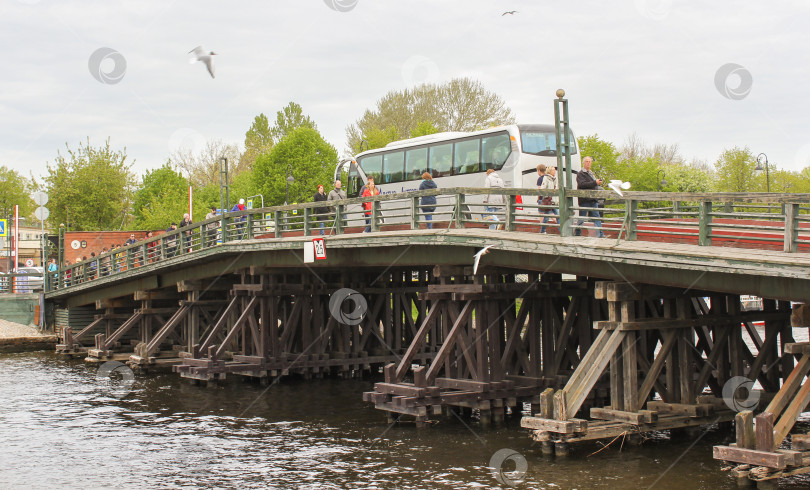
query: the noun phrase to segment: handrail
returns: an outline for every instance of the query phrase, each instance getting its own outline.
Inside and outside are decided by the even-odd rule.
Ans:
[[[569,202],[564,209],[559,204],[543,205],[539,203],[541,197],[559,197],[560,191],[514,188],[503,189],[455,187],[374,196],[276,206],[229,212],[107,252],[46,275],[46,290],[69,287],[101,277],[112,276],[161,261],[211,248],[222,243],[259,237],[268,239],[279,238],[291,232],[308,236],[319,233],[323,224],[329,223],[330,234],[379,230],[393,224],[404,225],[414,229],[428,223],[450,227],[502,224],[508,232],[538,227],[542,218],[556,218],[550,212],[562,210],[569,214],[543,226],[566,237],[584,229],[589,222],[602,221],[604,231],[618,234],[620,239],[637,240],[642,237],[691,237],[700,245],[722,244],[728,246],[768,245],[772,248],[774,242],[782,242],[784,252],[797,252],[810,250],[810,217],[807,206],[810,194],[742,193],[678,193],[625,191],[623,196],[604,190],[566,190],[562,193]],[[493,204],[494,210],[487,211],[483,201],[486,195],[504,195],[504,204]],[[593,208],[577,204],[575,198],[606,200],[607,207]],[[437,205],[421,205],[421,197],[437,196]],[[599,218],[590,216],[580,219],[580,213],[596,211]],[[371,203],[369,210],[362,207],[363,203]],[[318,213],[321,208],[329,209],[329,213]],[[401,201],[401,205],[391,205],[390,201]],[[517,202],[517,195],[523,196],[522,203]]]

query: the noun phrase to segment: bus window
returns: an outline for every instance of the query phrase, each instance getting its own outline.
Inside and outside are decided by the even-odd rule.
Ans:
[[[555,132],[531,131],[521,131],[522,152],[545,156],[556,156],[557,145]],[[577,153],[577,147],[575,138],[571,135],[570,139],[572,155]]]
[[[357,161],[367,178],[368,177],[373,177],[377,185],[386,183],[382,170],[382,155],[372,155],[361,158]]]
[[[508,134],[497,134],[497,135],[482,138],[483,169],[487,169],[492,168],[496,170],[500,170],[504,164],[511,151],[510,139]]]
[[[404,161],[404,152],[400,151],[400,152],[385,154],[383,158],[383,172],[385,183],[394,183],[403,181]]]
[[[406,152],[405,167],[405,179],[412,180],[420,179],[423,173],[428,170],[427,159],[427,148],[418,148]]]
[[[430,170],[434,178],[451,175],[453,170],[452,165],[452,144],[434,145],[430,147],[430,156],[429,160]]]
[[[462,174],[480,172],[480,156],[479,151],[480,139],[472,139],[459,142],[455,144],[454,174]]]

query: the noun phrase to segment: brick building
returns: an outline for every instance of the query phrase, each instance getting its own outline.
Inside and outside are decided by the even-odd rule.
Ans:
[[[72,263],[84,256],[90,257],[91,252],[95,252],[98,256],[105,247],[109,250],[112,245],[123,245],[129,238],[131,234],[135,234],[136,240],[142,240],[149,231],[137,230],[134,231],[128,230],[126,231],[69,231],[65,233],[65,260]],[[165,232],[164,230],[154,230],[155,237]]]

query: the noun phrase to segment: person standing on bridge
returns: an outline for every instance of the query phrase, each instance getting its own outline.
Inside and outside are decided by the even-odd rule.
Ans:
[[[330,207],[326,206],[314,208],[316,221],[319,222],[320,231],[319,235],[324,235],[325,222],[328,217]],[[313,198],[314,202],[325,202],[329,199],[325,193],[324,186],[319,184],[317,187],[317,192],[315,193]]]
[[[580,209],[579,211],[580,217],[577,221],[576,225],[575,236],[580,236],[582,231],[580,228],[586,220],[586,216],[594,218],[594,224],[598,231],[598,238],[604,238],[604,234],[602,230],[601,214],[599,210],[599,205],[598,200],[589,198],[579,198],[579,206],[585,208],[593,208],[592,210]],[[581,190],[602,190],[601,186],[603,182],[602,179],[598,179],[592,171],[591,168],[593,160],[589,155],[582,160],[582,169],[577,175],[577,187]]]
[[[334,181],[334,187],[328,195],[328,201],[333,201],[342,200],[347,198],[345,191],[342,190],[342,184],[339,179]],[[333,215],[331,219],[337,219],[334,215],[335,211],[335,207],[330,205],[330,212]]]
[[[542,178],[542,184],[539,189],[550,190],[557,190],[558,188],[556,174],[556,167],[550,165]],[[542,197],[539,204],[556,206],[558,203],[558,197],[555,195]],[[552,214],[558,216],[558,208],[542,209],[541,207],[540,212],[544,214]],[[546,233],[546,229],[545,224],[549,222],[549,217],[546,215],[543,219],[543,225],[541,228],[540,233]],[[554,220],[559,224],[559,219]]]
[[[237,239],[242,239],[244,234],[244,223],[246,220],[245,214],[233,218],[233,220],[236,224],[236,233]],[[242,197],[239,201],[231,210],[231,212],[242,211],[246,210],[245,201]]]
[[[173,222],[170,226],[166,231],[166,257],[169,258],[173,257],[176,253],[177,247],[177,240],[178,236],[175,232],[177,229],[177,224]]]
[[[375,187],[374,177],[369,176],[367,180],[367,184],[365,189],[362,194],[362,197],[371,197],[379,195],[379,190]],[[362,203],[365,210],[366,222],[366,228],[364,231],[365,234],[371,232],[372,207],[373,205],[371,201]]]
[[[495,221],[499,221],[497,214],[502,208],[502,206],[505,202],[503,194],[487,194],[484,199],[486,213],[494,213],[487,215],[492,217],[491,220]],[[496,172],[491,168],[486,171],[485,188],[504,188],[504,182]],[[498,229],[500,225],[494,224],[489,227],[492,230]]]
[[[205,232],[206,238],[205,243],[205,247],[216,244],[217,238],[217,231],[220,225],[220,221],[212,221],[205,225]],[[214,219],[217,215],[217,210],[216,206],[211,206],[210,211],[206,214],[205,219],[206,221]]]
[[[430,195],[428,196],[422,196],[420,202],[425,218],[427,229],[432,229],[432,214],[436,208],[437,201],[435,196]],[[434,182],[430,173],[424,172],[422,175],[423,180],[418,189],[419,191],[437,189],[436,183]]]
[[[184,213],[183,218],[179,226],[181,229],[192,224],[192,221],[189,213]],[[189,247],[185,252],[191,252],[191,246],[190,248],[192,234],[192,230],[188,230],[183,233],[186,237],[186,242]]]

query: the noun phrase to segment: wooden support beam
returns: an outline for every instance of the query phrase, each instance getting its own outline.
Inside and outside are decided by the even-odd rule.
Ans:
[[[774,449],[780,445],[794,425],[798,417],[803,411],[810,400],[810,379],[808,379],[801,387],[793,398],[789,405],[781,415],[774,427],[773,444]],[[803,359],[807,359],[806,355]]]
[[[471,315],[473,302],[467,301],[458,317],[445,338],[443,343],[436,356],[431,363],[426,376],[428,384],[431,384],[437,376],[442,364],[448,357],[455,344],[456,339],[461,330]],[[482,335],[479,334],[478,338],[481,339]]]
[[[747,449],[756,449],[756,439],[754,429],[754,417],[752,411],[743,411],[736,414],[735,419],[736,443],[737,447]]]
[[[714,446],[713,451],[713,457],[715,459],[759,466],[765,466],[771,468],[783,469],[789,464],[793,464],[795,460],[795,456],[781,452],[771,452],[727,446]]]
[[[772,413],[765,412],[755,417],[756,449],[762,451],[772,451],[776,449],[774,446],[774,417]]]
[[[409,369],[416,354],[422,349],[428,333],[432,328],[441,308],[441,301],[437,301],[432,304],[427,316],[423,321],[416,335],[409,346],[405,354],[398,364],[393,381],[398,382],[402,380]]]

